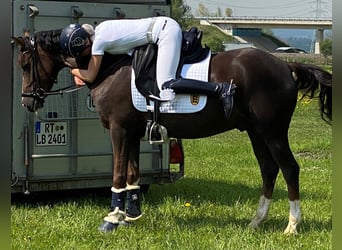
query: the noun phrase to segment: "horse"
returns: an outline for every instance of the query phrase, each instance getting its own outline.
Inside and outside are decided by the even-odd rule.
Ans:
[[[233,79],[236,89],[234,96],[234,105],[229,119],[224,119],[224,111],[218,98],[208,96],[206,106],[199,112],[183,114],[159,114],[159,123],[165,127],[169,137],[191,139],[207,137],[234,129],[247,132],[257,161],[259,165],[262,179],[261,193],[255,215],[248,225],[256,230],[267,218],[276,181],[280,169],[286,182],[289,202],[289,217],[288,224],[284,231],[285,234],[296,234],[301,220],[299,181],[300,168],[289,146],[288,133],[290,121],[294,112],[299,94],[313,98],[318,94],[321,118],[328,122],[332,120],[332,74],[314,65],[292,62],[286,62],[268,52],[255,48],[243,48],[213,54],[210,60],[208,82],[227,82]],[[113,232],[118,226],[132,224],[142,216],[139,183],[139,152],[140,140],[145,135],[147,123],[150,119],[150,113],[138,111],[133,105],[130,86],[132,67],[132,58],[127,55],[117,55],[110,58],[109,63],[102,68],[107,69],[110,64],[115,65],[111,70],[98,79],[96,84],[91,87],[91,95],[103,127],[109,130],[113,149],[113,172],[111,209],[100,225],[99,230],[105,232]],[[31,37],[11,37],[17,48],[17,60],[22,72],[22,105],[28,112],[34,112],[43,106],[45,100],[57,79],[58,72],[65,67],[78,67],[78,62],[62,53],[59,41],[61,29],[35,32]]]

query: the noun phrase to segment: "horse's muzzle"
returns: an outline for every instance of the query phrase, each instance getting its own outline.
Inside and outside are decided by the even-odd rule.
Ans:
[[[43,107],[44,103],[44,98],[36,96],[37,95],[33,95],[30,93],[23,93],[22,96],[22,102],[21,102],[23,107],[30,112],[35,112],[39,109]]]

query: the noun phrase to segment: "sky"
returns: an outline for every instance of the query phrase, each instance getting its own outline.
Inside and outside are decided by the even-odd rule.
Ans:
[[[218,7],[220,7],[223,14],[226,8],[231,8],[233,11],[233,16],[247,16],[270,17],[313,17],[332,18],[332,0],[259,0],[187,0],[182,1],[187,5],[191,7],[192,12],[196,17],[196,10],[198,9],[198,5],[201,3],[213,13],[217,12]]]

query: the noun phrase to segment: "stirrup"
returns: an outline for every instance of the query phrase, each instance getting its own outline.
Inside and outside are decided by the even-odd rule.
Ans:
[[[149,137],[148,135],[149,143],[152,144],[160,144],[164,143],[168,136],[167,135],[167,131],[165,127],[161,125],[154,121],[151,125],[149,129]]]

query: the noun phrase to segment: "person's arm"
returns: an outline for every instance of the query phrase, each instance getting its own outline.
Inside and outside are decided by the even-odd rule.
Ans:
[[[89,83],[93,82],[96,78],[99,71],[102,60],[103,55],[92,55],[88,65],[88,69],[80,69],[76,68],[71,70],[71,72],[72,74],[85,82],[89,82]]]

